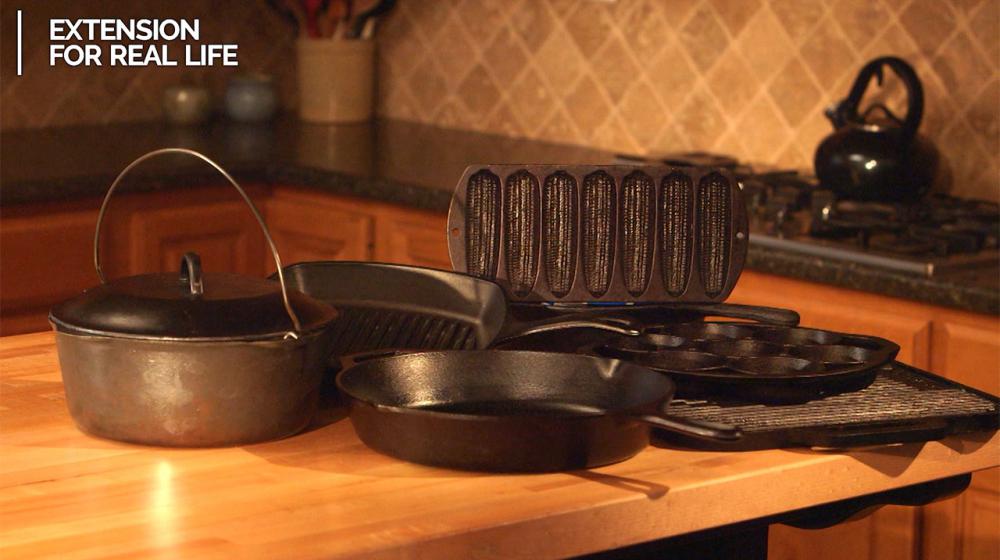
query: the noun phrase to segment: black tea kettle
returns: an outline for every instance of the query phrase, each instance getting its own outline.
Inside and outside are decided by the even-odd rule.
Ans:
[[[814,160],[815,171],[823,187],[828,188],[842,198],[865,201],[898,202],[911,202],[923,196],[930,188],[937,170],[938,153],[932,144],[917,133],[923,114],[923,87],[913,68],[902,59],[895,57],[881,57],[868,62],[860,71],[847,98],[827,109],[826,114],[836,130],[822,141],[817,149]],[[873,76],[882,85],[884,65],[890,67],[905,85],[907,96],[907,112],[904,119],[900,119],[881,103],[875,103],[859,115],[858,106]],[[880,118],[873,118],[876,111],[880,111],[885,115]]]

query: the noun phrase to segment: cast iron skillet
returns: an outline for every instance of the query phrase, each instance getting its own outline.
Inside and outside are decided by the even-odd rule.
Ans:
[[[529,321],[521,321],[509,315],[507,301],[501,288],[495,283],[460,273],[403,265],[367,262],[320,261],[294,264],[283,269],[286,282],[290,287],[338,308],[339,316],[331,328],[333,332],[332,355],[338,356],[380,349],[479,349],[525,335],[562,329],[586,327],[634,336],[640,334],[627,317],[604,318],[582,313],[570,313]]]
[[[361,440],[376,451],[411,462],[465,470],[501,472],[541,472],[590,468],[622,461],[638,453],[648,444],[651,426],[722,442],[740,438],[737,427],[708,424],[694,424],[667,416],[667,406],[676,388],[667,376],[622,361],[577,355],[540,352],[491,350],[422,352],[373,358],[349,367],[336,376],[337,387],[350,403],[350,418]]]

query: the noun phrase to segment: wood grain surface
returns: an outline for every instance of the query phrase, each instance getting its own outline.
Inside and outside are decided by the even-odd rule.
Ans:
[[[150,448],[99,440],[78,432],[66,411],[52,334],[42,333],[0,339],[0,558],[199,558],[203,557],[320,558],[361,556],[380,558],[541,558],[585,553],[722,525],[1000,465],[1000,436],[977,434],[924,444],[876,447],[842,453],[783,450],[736,453],[683,451],[652,446],[629,461],[590,471],[521,476],[472,474],[407,464],[372,452],[359,442],[342,411],[328,409],[309,431],[282,441],[235,448],[200,450]]]

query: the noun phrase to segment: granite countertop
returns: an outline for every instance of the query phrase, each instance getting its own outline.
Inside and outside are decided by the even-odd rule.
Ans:
[[[18,204],[100,197],[114,178],[130,161],[146,152],[163,147],[182,147],[199,150],[217,161],[241,182],[305,186],[336,194],[362,197],[434,211],[447,211],[454,186],[467,165],[474,163],[612,163],[613,154],[582,147],[561,145],[396,121],[333,126],[304,123],[286,116],[269,124],[253,125],[217,122],[200,127],[178,127],[163,123],[149,123],[4,131],[0,138],[0,207]],[[751,245],[746,267],[753,270],[982,313],[1000,315],[1000,271],[996,268],[975,269],[928,278]],[[190,158],[170,156],[152,160],[135,170],[122,187],[132,192],[201,186],[221,181],[212,169]]]

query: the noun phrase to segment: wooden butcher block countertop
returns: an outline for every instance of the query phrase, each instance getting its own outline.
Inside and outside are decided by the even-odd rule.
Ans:
[[[940,442],[871,448],[844,453],[779,450],[733,453],[684,451],[651,447],[626,462],[589,471],[520,476],[472,474],[412,465],[369,451],[357,438],[346,418],[282,441],[236,448],[196,450],[150,448],[99,440],[79,433],[68,416],[51,332],[0,339],[0,554],[5,558],[169,557],[173,558],[226,557],[301,558],[330,557],[541,557],[580,554],[686,533],[997,466],[1000,440],[996,434],[952,437]]]

